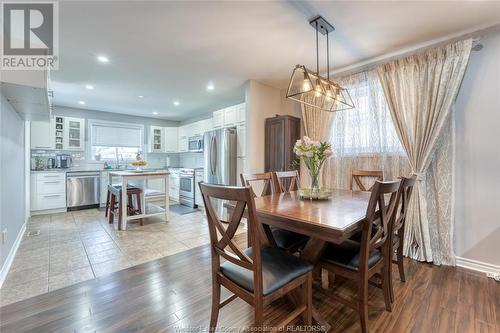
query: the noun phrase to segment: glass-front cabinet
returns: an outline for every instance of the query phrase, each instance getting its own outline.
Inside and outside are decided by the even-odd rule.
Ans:
[[[85,129],[84,127],[85,123],[85,119],[76,118],[64,117],[64,124],[63,128],[64,138],[64,149],[69,150],[84,150],[84,135]],[[56,141],[57,139],[57,117],[56,118]],[[56,143],[57,146],[57,140]]]
[[[154,126],[150,126],[150,152],[164,152],[164,141],[165,143],[164,134],[164,128],[162,127]]]
[[[54,146],[56,150],[60,150],[64,149],[64,130],[65,126],[64,121],[64,117],[59,116],[55,116],[54,119],[55,146]]]

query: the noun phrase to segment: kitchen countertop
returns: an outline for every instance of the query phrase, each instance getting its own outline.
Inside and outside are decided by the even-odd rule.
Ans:
[[[107,172],[126,171],[135,170],[133,169],[113,169],[81,168],[69,168],[65,169],[59,168],[52,168],[54,169],[35,170],[31,170],[31,173],[37,173],[58,172],[62,173],[73,172]],[[150,171],[165,170],[174,169],[178,169],[176,168],[168,168],[164,167],[166,168],[155,168],[145,169],[143,170]]]

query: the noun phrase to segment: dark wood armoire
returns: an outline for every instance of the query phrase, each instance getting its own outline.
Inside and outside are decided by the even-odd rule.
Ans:
[[[286,115],[276,115],[275,117],[266,119],[265,126],[265,172],[276,171],[299,170],[299,165],[293,162],[296,157],[293,152],[293,148],[297,140],[300,139],[300,118]]]

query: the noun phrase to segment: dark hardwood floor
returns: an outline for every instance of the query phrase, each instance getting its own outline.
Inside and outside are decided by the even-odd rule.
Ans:
[[[207,245],[127,269],[102,277],[58,290],[0,308],[0,332],[159,332],[202,332],[195,327],[207,327],[209,319],[211,300],[210,251]],[[395,278],[395,290],[396,298],[393,313],[385,312],[381,290],[370,286],[369,308],[370,332],[500,332],[500,284],[483,276],[465,270],[406,261],[407,283],[401,283]],[[350,282],[337,278],[330,290],[323,290],[319,281],[314,281],[314,303],[332,326],[331,332],[356,332],[360,330],[357,313],[335,302],[329,295],[332,291],[348,295],[354,292],[353,286]],[[252,308],[239,299],[221,309],[218,327],[246,327],[252,320]],[[278,317],[286,312],[291,306],[286,299],[280,299],[266,308],[267,316],[276,323]],[[246,236],[241,234],[238,241],[244,241]]]

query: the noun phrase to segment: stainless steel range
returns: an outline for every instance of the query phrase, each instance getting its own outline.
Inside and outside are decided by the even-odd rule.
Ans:
[[[194,169],[181,169],[179,172],[180,183],[179,192],[179,201],[181,205],[184,205],[189,207],[196,208],[197,206],[195,203],[195,173]]]

